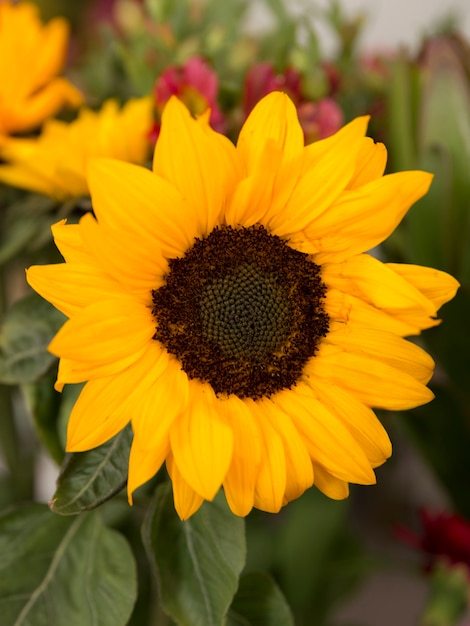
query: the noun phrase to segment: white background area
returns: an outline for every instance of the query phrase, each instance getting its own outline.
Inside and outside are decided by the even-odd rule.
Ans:
[[[360,13],[366,17],[365,26],[362,32],[361,47],[366,51],[373,49],[385,49],[402,45],[415,49],[423,35],[433,31],[442,20],[451,16],[455,17],[461,31],[470,38],[470,0],[340,0],[340,5],[346,16],[354,16]],[[285,0],[286,7],[295,15],[310,15],[328,8],[331,0]],[[315,20],[316,29],[327,53],[332,52],[332,37],[322,20]],[[254,2],[252,15],[248,25],[249,29],[254,31],[266,25],[266,16]]]
[[[404,44],[414,47],[421,36],[445,18],[451,16],[457,16],[460,30],[470,37],[470,0],[340,0],[342,6],[349,16],[361,12],[368,16],[362,39],[363,47],[393,46]],[[320,7],[328,7],[328,0],[316,0],[311,4]],[[308,6],[309,2],[305,1],[303,6]]]

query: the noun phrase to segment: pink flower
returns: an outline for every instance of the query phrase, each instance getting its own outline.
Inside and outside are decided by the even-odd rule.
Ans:
[[[286,92],[295,103],[301,99],[301,74],[294,69],[288,68],[281,74],[276,74],[273,67],[270,63],[264,62],[253,65],[249,71],[245,79],[244,89],[243,110],[246,118],[257,102],[269,93],[280,90]]]
[[[342,111],[334,100],[330,98],[325,98],[317,102],[312,102],[306,101],[296,106],[300,123],[304,131],[306,143],[310,143],[317,140],[325,138],[337,132],[343,126],[343,115]]]
[[[205,60],[197,56],[193,56],[184,65],[168,67],[157,80],[154,89],[155,103],[159,118],[165,105],[172,95],[176,95],[189,109],[194,116],[202,115],[209,107],[210,111],[210,125],[218,132],[224,133],[225,129],[225,119],[217,103],[218,87],[218,77]],[[157,122],[152,132],[152,139],[157,139],[161,125]]]

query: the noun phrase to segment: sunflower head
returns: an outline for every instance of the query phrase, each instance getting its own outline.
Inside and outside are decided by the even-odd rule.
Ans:
[[[87,177],[95,215],[86,214],[78,225],[57,224],[52,231],[65,263],[28,269],[28,282],[69,317],[49,347],[60,359],[57,386],[87,381],[68,421],[68,451],[86,450],[105,442],[131,422],[134,434],[129,463],[128,498],[165,464],[172,480],[176,510],[185,519],[223,486],[231,511],[244,516],[254,507],[274,512],[314,484],[331,498],[346,498],[349,482],[368,484],[375,482],[374,469],[391,454],[390,440],[371,408],[402,409],[424,404],[434,397],[426,385],[433,372],[433,361],[421,348],[403,338],[438,323],[436,310],[456,292],[457,283],[451,276],[431,268],[383,263],[368,253],[391,233],[413,203],[427,191],[432,176],[419,170],[384,176],[386,149],[365,137],[367,118],[358,118],[330,137],[306,146],[294,105],[285,94],[274,92],[254,107],[242,130],[236,146],[210,128],[207,115],[195,120],[181,102],[173,97],[165,109],[151,171],[132,164],[103,159],[90,160]]]
[[[82,94],[66,79],[57,76],[63,68],[66,56],[69,30],[67,22],[61,18],[55,18],[44,26],[40,20],[37,8],[34,4],[27,2],[14,3],[10,0],[0,1],[0,136],[32,130],[65,106],[78,106],[82,101]]]
[[[85,107],[81,109],[77,119],[70,123],[58,120],[50,120],[45,123],[41,134],[34,138],[8,138],[0,143],[0,156],[7,162],[0,165],[0,181],[15,186],[44,194],[59,200],[89,195],[86,173],[86,162],[89,157],[111,157],[130,162],[143,163],[148,159],[150,147],[148,136],[152,123],[152,102],[150,97],[129,100],[121,109],[115,100],[107,100],[98,112]]]

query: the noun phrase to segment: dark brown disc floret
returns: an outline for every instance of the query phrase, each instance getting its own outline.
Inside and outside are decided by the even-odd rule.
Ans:
[[[152,292],[152,312],[156,321],[155,339],[161,342],[169,352],[178,358],[189,378],[208,382],[217,394],[234,394],[241,398],[261,399],[296,384],[308,359],[316,353],[320,339],[328,333],[328,318],[323,305],[326,288],[321,279],[319,266],[313,263],[307,255],[290,247],[287,241],[272,235],[262,226],[256,225],[249,228],[216,227],[206,238],[198,239],[182,258],[171,259],[164,285]]]

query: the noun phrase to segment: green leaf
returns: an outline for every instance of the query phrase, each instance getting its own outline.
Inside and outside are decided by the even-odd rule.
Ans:
[[[8,311],[3,320],[0,329],[0,383],[13,384],[32,383],[48,370],[57,357],[47,352],[47,347],[56,332],[64,322],[66,318],[49,303],[36,294],[32,294],[18,302]]]
[[[155,498],[149,510],[142,529],[144,544],[159,584],[162,607],[179,626],[222,626],[230,604],[237,589],[239,576],[245,562],[246,551],[243,519],[235,516],[229,510],[221,492],[212,503],[207,502],[187,521],[180,521],[174,509],[170,483],[163,483],[157,488]]]
[[[64,457],[64,447],[58,429],[58,416],[63,396],[54,389],[54,384],[56,376],[56,372],[51,372],[35,383],[22,386],[22,390],[31,414],[33,416],[37,432],[46,448],[49,453],[56,463],[60,464]]]
[[[36,504],[5,513],[0,519],[0,552],[2,556],[0,567],[0,607],[1,623],[6,626],[124,626],[130,617],[137,593],[136,569],[131,549],[122,535],[106,527],[97,513],[91,513],[71,519],[52,515],[45,505]]]
[[[251,572],[241,577],[238,591],[230,609],[227,626],[294,626],[293,616],[285,599],[278,587],[269,575],[259,572]]]
[[[20,252],[29,248],[31,243],[37,243],[38,239],[44,239],[44,233],[48,233],[49,241],[51,237],[50,227],[53,222],[58,220],[53,216],[46,214],[54,208],[56,202],[46,196],[29,194],[8,207],[5,213],[2,225],[2,231],[0,239],[0,265],[11,259]]]
[[[125,486],[127,480],[129,452],[132,439],[132,431],[129,425],[108,442],[101,446],[86,452],[74,453],[67,457],[58,479],[58,486],[50,504],[51,511],[63,515],[75,515],[83,511],[98,507],[117,493]]]

